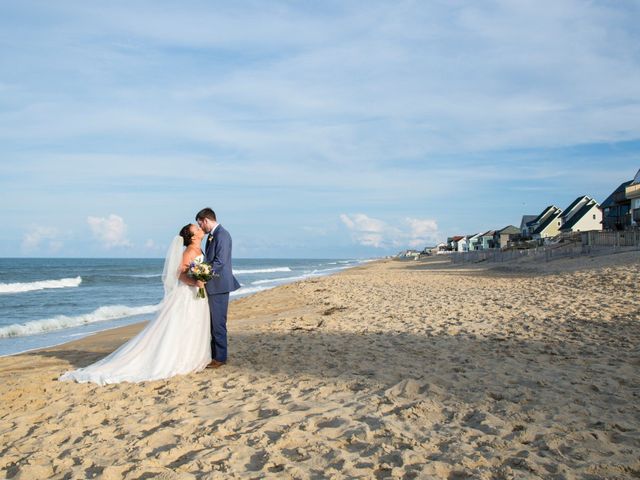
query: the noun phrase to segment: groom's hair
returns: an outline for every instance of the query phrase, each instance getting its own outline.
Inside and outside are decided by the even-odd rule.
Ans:
[[[192,224],[186,224],[180,231],[179,235],[183,238],[183,242],[185,247],[190,245],[192,242],[193,233],[192,233],[190,228]]]
[[[204,208],[197,213],[196,217],[196,221],[198,220],[202,220],[206,218],[207,218],[213,221],[217,221],[216,215],[214,211],[210,208]]]

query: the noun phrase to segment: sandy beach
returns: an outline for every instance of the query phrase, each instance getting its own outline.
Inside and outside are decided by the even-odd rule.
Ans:
[[[141,324],[108,331],[61,346],[0,359],[0,478],[38,479],[345,478],[619,479],[640,477],[640,252],[598,257],[498,265],[452,266],[438,257],[419,262],[379,261],[333,275],[279,287],[233,302],[230,308],[230,363],[224,367],[162,381],[105,386],[56,382],[56,378],[67,369],[85,366],[106,355],[141,329]]]

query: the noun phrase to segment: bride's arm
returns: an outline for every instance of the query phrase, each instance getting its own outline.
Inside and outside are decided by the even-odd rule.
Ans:
[[[183,253],[182,262],[180,268],[179,280],[188,285],[192,286],[203,287],[205,283],[192,278],[187,274],[191,261],[197,256],[188,250]]]

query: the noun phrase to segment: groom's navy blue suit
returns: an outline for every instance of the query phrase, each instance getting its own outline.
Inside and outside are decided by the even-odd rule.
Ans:
[[[206,262],[211,264],[216,276],[207,282],[205,287],[208,294],[211,322],[211,332],[212,336],[211,345],[212,358],[221,362],[227,362],[227,329],[226,325],[229,296],[229,292],[237,290],[241,286],[232,273],[232,240],[230,234],[219,224],[212,233],[208,236],[205,251]]]

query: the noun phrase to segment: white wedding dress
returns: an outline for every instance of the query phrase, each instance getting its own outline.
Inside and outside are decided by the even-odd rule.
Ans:
[[[186,374],[204,369],[211,360],[211,350],[210,313],[207,299],[196,298],[197,289],[178,280],[179,269],[183,250],[181,237],[175,237],[166,259],[163,276],[165,288],[165,296],[156,315],[140,333],[103,359],[84,368],[67,372],[60,376],[61,381],[73,380],[81,383],[92,382],[101,385],[123,382],[137,382],[164,379],[175,375]]]

